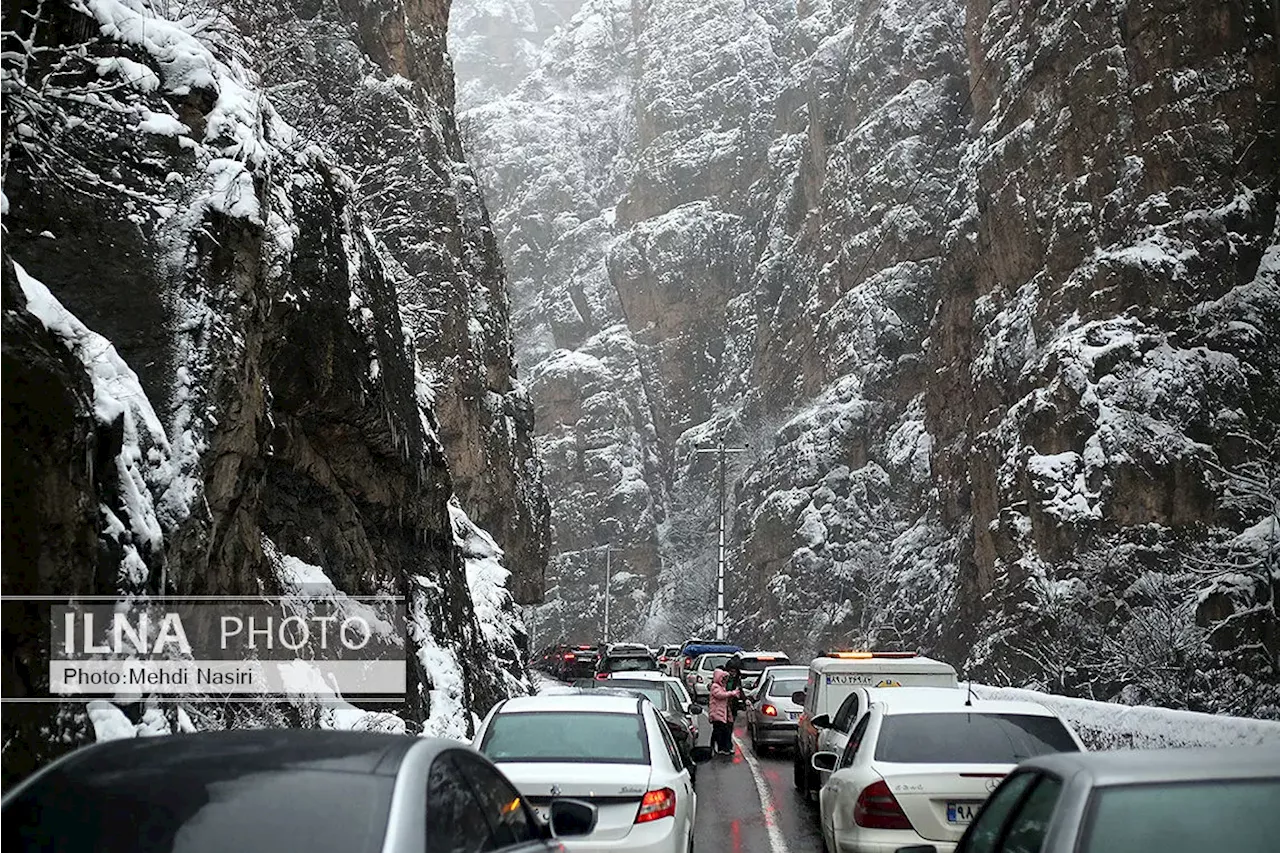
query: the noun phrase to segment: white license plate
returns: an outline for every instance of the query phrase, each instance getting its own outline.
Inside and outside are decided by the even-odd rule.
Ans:
[[[798,719],[799,712],[788,712],[789,719],[793,721]]]
[[[982,802],[947,802],[947,820],[949,824],[963,825],[971,822],[982,806]]]

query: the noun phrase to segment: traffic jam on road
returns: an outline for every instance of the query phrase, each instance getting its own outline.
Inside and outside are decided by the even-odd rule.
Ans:
[[[73,751],[5,791],[2,809],[7,850],[77,853],[112,851],[279,853],[305,844],[310,853],[480,853],[488,851],[574,851],[578,853],[967,853],[1202,853],[1207,850],[1253,853],[1280,849],[1280,746],[1091,752],[1068,723],[1037,702],[982,699],[947,664],[912,652],[835,650],[798,664],[785,653],[693,639],[679,645],[583,644],[544,649],[532,663],[544,673],[538,692],[498,702],[478,724],[472,742],[389,733],[284,729],[233,730],[107,741]]]
[[[605,694],[623,694],[652,707],[653,744],[668,741],[668,756],[659,754],[645,783],[615,763],[620,738],[597,739],[589,725],[564,719],[565,731],[537,730],[546,747],[576,729],[581,766],[566,774],[563,790],[616,815],[593,834],[565,841],[567,850],[723,850],[735,853],[978,853],[982,851],[1144,851],[1275,850],[1280,841],[1280,747],[1090,751],[1070,724],[1037,702],[981,699],[948,663],[905,651],[832,650],[798,664],[785,653],[694,639],[647,649],[632,644],[556,646],[542,650],[534,665],[559,682],[548,695],[495,707],[481,732],[508,713],[527,713],[527,702],[583,713],[603,713]],[[539,803],[546,803],[546,782],[522,784],[523,774],[481,738],[476,745]],[[626,817],[638,828],[652,799],[672,818],[666,831],[623,829]],[[732,742],[723,749],[718,732],[731,732]],[[580,784],[592,773],[595,787]]]

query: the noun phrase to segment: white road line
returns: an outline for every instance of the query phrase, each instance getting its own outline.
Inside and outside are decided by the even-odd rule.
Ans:
[[[778,821],[779,812],[757,762],[747,746],[735,735],[733,739],[752,773],[761,803],[763,816],[768,834],[772,853],[790,853]]]

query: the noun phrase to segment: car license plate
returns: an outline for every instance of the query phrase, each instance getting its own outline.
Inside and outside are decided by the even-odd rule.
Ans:
[[[970,823],[981,807],[982,802],[949,802],[946,804],[947,810],[947,817],[948,823],[962,825]]]
[[[798,719],[799,712],[789,712],[788,716],[790,720],[794,721]]]

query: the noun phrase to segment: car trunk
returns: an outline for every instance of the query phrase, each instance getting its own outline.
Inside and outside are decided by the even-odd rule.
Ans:
[[[927,840],[950,842],[958,841],[972,817],[990,793],[1014,767],[1006,764],[964,765],[937,765],[931,769],[911,769],[913,765],[878,763],[873,768],[882,775],[917,833]]]
[[[648,790],[651,767],[646,764],[610,764],[567,762],[500,762],[500,768],[534,808],[547,818],[552,797],[565,797],[584,800],[598,807],[598,819],[596,828],[589,838],[601,840],[615,840],[625,838],[631,830],[644,795]],[[554,786],[558,789],[554,794],[550,789]]]

